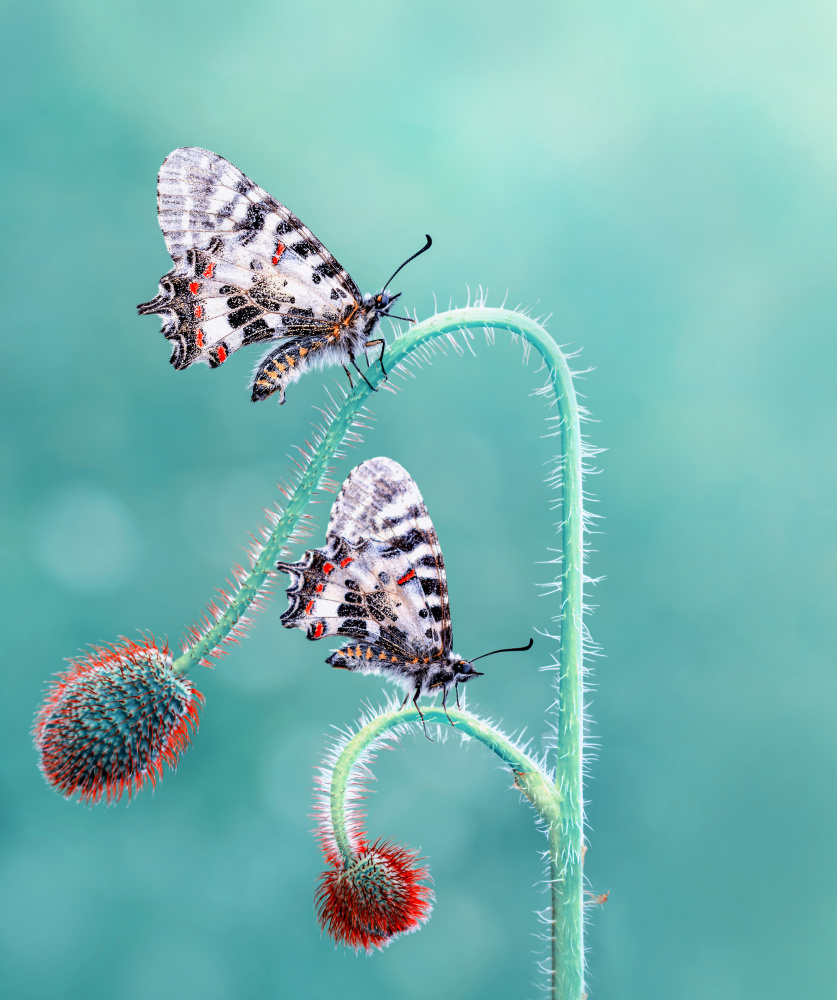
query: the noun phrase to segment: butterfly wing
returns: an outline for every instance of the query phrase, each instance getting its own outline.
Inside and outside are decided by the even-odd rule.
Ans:
[[[370,656],[382,659],[382,654],[407,662],[426,655],[441,657],[450,652],[452,639],[445,569],[439,543],[421,494],[409,474],[397,463],[385,457],[366,461],[351,472],[333,505],[325,547],[307,551],[299,563],[279,563],[278,568],[291,574],[290,606],[281,618],[284,626],[304,628],[309,639],[342,634],[370,645]],[[348,643],[334,658],[356,647]]]
[[[171,363],[180,370],[199,360],[215,368],[242,345],[275,339],[325,333],[357,309],[362,296],[350,276],[299,219],[223,157],[196,147],[183,147],[168,155],[161,168],[158,181],[158,217],[174,268],[161,279],[158,296],[138,307],[140,314],[161,314],[163,334],[173,343]]]

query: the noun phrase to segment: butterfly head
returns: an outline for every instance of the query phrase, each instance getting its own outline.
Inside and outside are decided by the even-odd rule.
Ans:
[[[401,293],[392,295],[385,289],[375,295],[368,294],[364,296],[363,305],[368,309],[373,309],[380,315],[387,315],[391,304],[400,297]]]
[[[483,675],[482,672],[476,671],[471,663],[454,654],[452,657],[450,666],[454,676],[453,683],[459,684]]]
[[[383,289],[375,296],[370,295],[364,296],[363,305],[368,309],[373,309],[380,315],[388,315],[389,308],[394,301],[399,298],[401,293],[390,295],[387,289],[389,285],[404,266],[429,249],[432,244],[431,238],[427,234],[425,246],[402,263],[385,283]],[[411,321],[408,317],[393,317]]]

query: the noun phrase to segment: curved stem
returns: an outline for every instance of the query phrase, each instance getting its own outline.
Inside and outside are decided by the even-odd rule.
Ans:
[[[449,725],[448,719],[453,721],[458,732],[478,740],[491,750],[514,772],[516,785],[532,802],[549,829],[560,830],[560,801],[552,782],[537,763],[501,733],[479,718],[462,710],[427,707],[421,712],[427,724]],[[349,863],[355,854],[348,831],[346,811],[346,800],[353,770],[360,756],[387,732],[411,722],[420,722],[420,716],[414,707],[388,711],[377,715],[359,730],[346,744],[333,767],[329,794],[332,828],[337,845],[344,862]]]
[[[562,578],[557,696],[553,707],[555,740],[555,788],[563,804],[559,829],[549,840],[552,860],[554,939],[553,996],[568,1000],[581,1000],[584,992],[582,857],[583,819],[582,774],[583,726],[582,683],[583,659],[583,550],[582,453],[579,412],[568,363],[550,335],[535,321],[511,310],[474,307],[440,313],[410,329],[387,348],[386,357],[390,370],[430,341],[473,329],[505,329],[523,337],[540,353],[549,372],[558,407],[562,457],[562,520],[561,524]],[[320,488],[330,462],[360,409],[384,379],[380,366],[372,366],[367,374],[370,385],[360,382],[342,404],[304,470],[299,483],[250,572],[219,619],[173,663],[175,671],[184,672],[210,654],[232,630],[263,587],[312,495]]]
[[[563,832],[567,828],[566,806],[551,779],[538,764],[504,735],[479,718],[461,710],[452,709],[446,713],[442,708],[428,707],[423,710],[424,723],[445,725],[452,721],[460,734],[465,734],[481,742],[509,766],[514,775],[515,786],[526,795],[537,811],[547,836],[550,877],[551,915],[551,971],[550,996],[555,1000],[581,1000],[583,992],[572,992],[584,985],[565,974],[571,963],[564,961],[557,932],[561,914],[561,881],[557,876],[562,871],[564,851]],[[390,710],[375,716],[350,739],[340,753],[332,768],[328,802],[333,837],[346,867],[356,859],[351,839],[346,804],[349,795],[353,771],[364,754],[387,732],[421,720],[415,708]],[[577,970],[583,974],[583,965]]]

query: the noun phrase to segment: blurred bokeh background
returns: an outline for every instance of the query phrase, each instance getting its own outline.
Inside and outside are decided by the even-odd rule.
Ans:
[[[432,233],[435,247],[398,277],[404,304],[421,317],[483,285],[490,303],[530,306],[591,372],[578,385],[598,423],[587,425],[604,471],[589,483],[603,519],[589,571],[600,577],[590,629],[607,656],[596,664],[587,871],[595,891],[613,890],[589,929],[592,997],[694,1000],[828,996],[837,977],[835,581],[837,132],[837,9],[825,0],[599,3],[395,2],[132,0],[6,1],[2,73],[2,560],[3,668],[0,674],[0,977],[6,997],[165,1000],[284,997],[490,998],[534,996],[540,838],[506,776],[480,748],[410,739],[380,762],[369,830],[418,847],[431,862],[438,903],[428,926],[372,958],[343,954],[320,936],[311,908],[319,855],[310,833],[312,771],[332,726],[348,726],[381,682],[327,670],[328,647],[280,629],[278,597],[239,650],[195,679],[207,698],[200,732],[177,772],[127,806],[85,808],[59,799],[40,778],[28,731],[47,679],[80,647],[146,629],[174,644],[224,579],[275,492],[293,443],[302,442],[339,368],[291,387],[287,405],[250,404],[246,385],[255,356],[241,351],[220,370],[173,371],[157,320],[135,315],[170,265],[155,217],[156,170],[171,148],[192,143],[220,152],[294,210],[369,291]],[[556,536],[542,477],[551,454],[534,365],[501,335],[496,346],[437,363],[401,393],[376,397],[377,428],[339,471],[377,453],[397,458],[419,482],[448,562],[456,647],[465,656],[520,642],[549,625],[558,603],[537,595]],[[472,704],[539,741],[551,686],[546,639],[530,654],[496,658],[471,692]]]

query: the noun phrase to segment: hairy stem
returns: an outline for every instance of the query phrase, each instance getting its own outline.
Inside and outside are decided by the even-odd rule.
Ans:
[[[422,713],[426,724],[448,725],[453,721],[459,734],[464,734],[479,741],[498,756],[512,770],[515,785],[533,804],[544,826],[547,835],[550,879],[551,927],[550,941],[552,973],[551,996],[555,998],[581,997],[568,991],[566,976],[560,979],[560,971],[563,967],[555,928],[557,915],[556,896],[560,896],[560,883],[555,877],[560,868],[563,853],[562,832],[566,826],[561,798],[550,776],[531,758],[504,735],[484,721],[465,711],[452,709],[446,713],[442,708],[428,707]],[[338,849],[346,866],[354,862],[355,852],[351,840],[347,803],[353,771],[365,753],[374,749],[375,743],[387,732],[421,720],[414,707],[380,713],[358,730],[341,751],[332,769],[329,796],[331,827]]]
[[[455,724],[457,731],[481,742],[498,756],[514,772],[516,785],[532,802],[546,823],[558,827],[560,811],[559,800],[552,782],[539,765],[505,736],[479,718],[463,710],[428,707],[421,711],[427,724],[449,725],[449,719]],[[349,834],[346,813],[346,799],[352,773],[360,756],[388,731],[412,722],[420,722],[420,716],[414,707],[385,712],[377,715],[359,730],[342,750],[332,770],[330,793],[330,809],[333,833],[341,855],[347,863],[353,859],[354,853]]]
[[[431,341],[474,329],[505,329],[524,338],[543,356],[555,393],[560,427],[562,484],[560,646],[556,703],[550,708],[555,736],[555,789],[562,803],[554,835],[550,834],[550,854],[553,859],[553,898],[554,934],[553,997],[562,1000],[581,1000],[584,990],[582,858],[583,816],[582,777],[583,724],[582,682],[583,658],[583,549],[582,454],[578,406],[567,361],[549,334],[535,321],[511,310],[476,307],[442,312],[416,325],[387,348],[386,361],[390,371]],[[175,671],[184,672],[212,653],[231,631],[264,586],[311,497],[320,487],[333,457],[361,408],[384,379],[379,365],[366,372],[372,389],[362,380],[341,405],[313,453],[290,500],[250,572],[216,622],[173,663]]]

